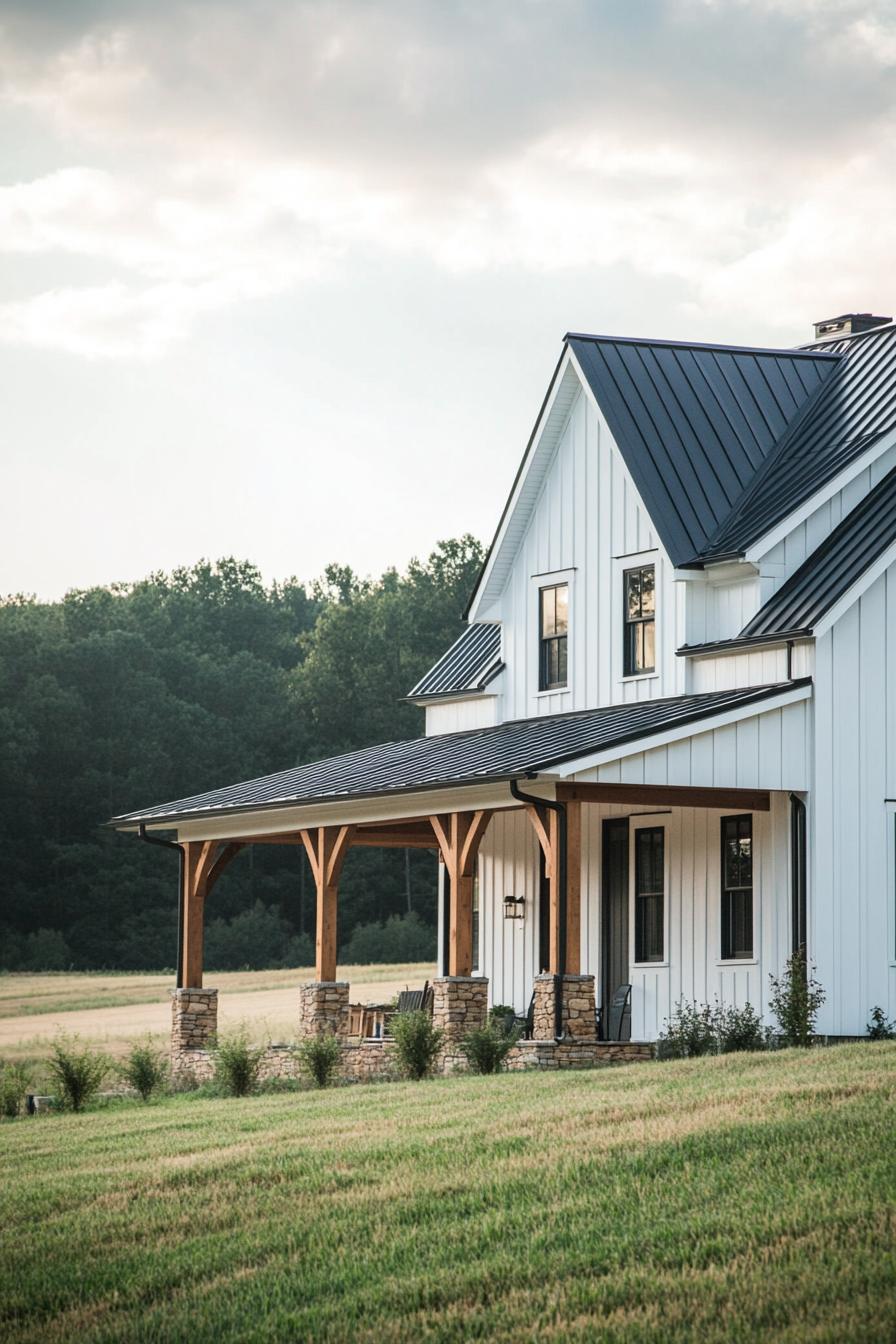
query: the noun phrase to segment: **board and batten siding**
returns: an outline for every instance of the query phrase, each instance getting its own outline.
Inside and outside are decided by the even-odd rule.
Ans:
[[[500,697],[493,695],[479,695],[474,698],[462,699],[426,705],[426,736],[491,726],[500,721],[499,705]]]
[[[819,1030],[836,1035],[863,1035],[873,1006],[880,1005],[891,1019],[896,1013],[896,930],[894,926],[896,818],[892,801],[896,796],[896,568],[894,564],[817,640],[815,680],[815,783],[810,805],[810,871],[809,948],[827,997],[819,1016]]]
[[[789,804],[786,795],[777,794],[768,813],[754,813],[754,959],[729,963],[721,961],[721,817],[731,812],[677,807],[654,812],[642,808],[586,804],[583,809],[582,898],[582,970],[595,975],[600,995],[602,822],[611,817],[630,817],[630,841],[637,825],[662,825],[666,830],[666,964],[654,966],[632,966],[632,1039],[655,1040],[679,998],[742,1006],[746,1001],[767,1015],[768,973],[779,971],[790,952],[789,855]],[[479,862],[481,973],[488,977],[490,1002],[512,1004],[519,1014],[526,1011],[538,969],[538,854],[531,826],[520,812],[508,812],[495,816],[483,841]],[[503,904],[505,895],[525,896],[524,920],[504,919]]]
[[[685,672],[674,651],[684,640],[682,583],[677,582],[607,426],[592,400],[582,390],[574,399],[529,524],[517,550],[511,572],[499,602],[486,615],[503,622],[505,663],[501,716],[504,720],[564,712],[679,693],[684,690]],[[624,680],[622,673],[622,572],[642,560],[657,566],[657,671],[654,675]],[[554,581],[570,583],[569,684],[563,691],[538,692],[538,589]]]

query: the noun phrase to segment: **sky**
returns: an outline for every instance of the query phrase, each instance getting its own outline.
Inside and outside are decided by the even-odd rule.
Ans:
[[[313,579],[332,561],[374,575],[465,531],[490,540],[567,330],[786,346],[812,339],[812,322],[846,311],[896,312],[896,0],[191,0],[0,0],[0,591],[47,597],[229,554],[255,561],[268,579]]]

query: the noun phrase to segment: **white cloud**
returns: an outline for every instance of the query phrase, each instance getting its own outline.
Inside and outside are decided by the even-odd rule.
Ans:
[[[670,5],[655,1],[625,13],[613,6],[437,7],[309,3],[135,9],[82,33],[68,11],[58,34],[11,26],[5,34],[5,100],[62,136],[66,167],[0,189],[0,252],[38,256],[57,267],[54,287],[0,306],[0,339],[102,357],[154,357],[184,337],[202,315],[328,276],[350,255],[418,258],[453,273],[514,268],[522,275],[618,264],[687,283],[697,311],[766,311],[772,294],[785,322],[832,281],[876,303],[891,263],[877,222],[892,210],[894,25],[885,5],[856,0]],[[825,115],[838,76],[851,88],[858,69],[866,71],[863,105],[841,101]],[[79,289],[70,268],[81,257],[109,268],[108,278]]]

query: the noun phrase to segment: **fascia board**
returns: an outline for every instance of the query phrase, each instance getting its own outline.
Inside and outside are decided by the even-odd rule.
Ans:
[[[571,352],[567,346],[559,361],[535,425],[503,512],[485,564],[466,613],[467,620],[472,623],[479,619],[479,614],[485,604],[494,600],[499,594],[490,592],[490,584],[496,564],[503,554],[509,528],[515,519],[521,496],[526,486],[533,462],[539,451],[545,432],[551,421],[559,395],[571,365]],[[568,417],[568,410],[556,431],[558,441]],[[584,386],[580,370],[575,369],[579,383]]]
[[[744,559],[758,565],[770,551],[810,517],[819,508],[843,489],[883,454],[896,445],[896,429],[879,439],[789,515],[744,552]]]
[[[555,767],[561,779],[566,779],[571,775],[696,736],[811,698],[812,685],[801,685],[757,702],[734,708],[716,716],[707,717],[617,746],[598,751]]]
[[[816,640],[828,632],[846,612],[896,560],[896,542],[894,542],[870,565],[847,591],[814,625],[813,632]]]
[[[631,490],[639,506],[649,520],[656,542],[656,546],[667,564],[671,565],[671,560],[660,536],[660,532],[652,511],[645,502],[632,476],[623,454],[610,429],[604,412],[580,366],[574,351],[570,350],[570,360],[575,369],[587,397],[601,421],[625,474],[627,485]],[[675,570],[675,577],[680,571]]]

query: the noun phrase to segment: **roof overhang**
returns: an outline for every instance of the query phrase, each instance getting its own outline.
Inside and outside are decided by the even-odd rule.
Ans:
[[[731,694],[654,701],[653,705],[679,708],[686,700],[688,715],[671,722],[667,709],[665,727],[661,715],[650,729],[635,715],[629,735],[622,724],[605,747],[590,750],[557,750],[548,758],[543,744],[539,755],[533,747],[531,766],[489,774],[484,770],[477,775],[373,791],[360,789],[323,797],[274,797],[261,802],[176,810],[173,804],[143,814],[133,813],[111,822],[119,830],[176,830],[180,840],[257,838],[315,826],[392,822],[446,812],[485,809],[503,809],[519,805],[510,793],[510,780],[527,780],[527,790],[548,798],[555,796],[555,787],[599,766],[686,739],[810,698],[812,691],[809,679]],[[535,721],[498,725],[497,730],[522,732]],[[471,730],[465,733],[444,735],[443,741],[475,738],[484,730]],[[627,709],[624,705],[595,711],[604,714]],[[583,714],[563,717],[584,721]]]

